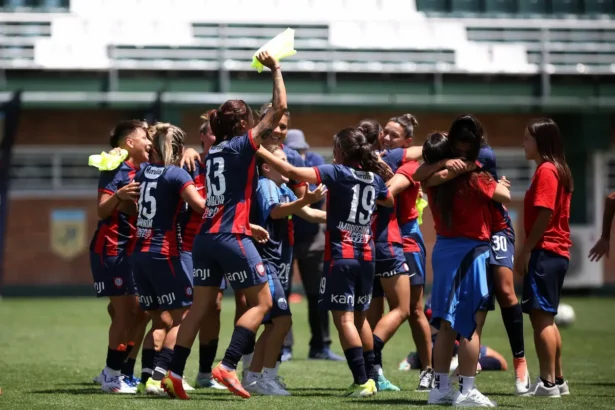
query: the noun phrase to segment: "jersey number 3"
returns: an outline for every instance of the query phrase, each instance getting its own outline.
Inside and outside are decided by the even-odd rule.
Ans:
[[[352,187],[353,195],[349,215],[346,222],[357,223],[357,213],[358,215],[358,223],[361,225],[368,225],[371,220],[371,216],[375,205],[376,195],[374,187],[370,185],[366,186],[361,190],[360,184],[357,184]]]
[[[140,192],[140,196],[138,204],[139,212],[139,218],[147,219],[151,219],[155,217],[156,211],[156,200],[152,193],[152,189],[155,190],[157,186],[157,182],[146,182],[141,188]]]
[[[207,194],[208,197],[217,196],[223,195],[226,190],[226,183],[224,174],[225,168],[224,158],[216,157],[215,158],[207,160],[206,165],[206,172]]]

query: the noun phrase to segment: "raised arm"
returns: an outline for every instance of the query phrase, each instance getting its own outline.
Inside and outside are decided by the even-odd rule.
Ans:
[[[288,178],[297,181],[301,181],[316,184],[320,183],[318,176],[314,168],[308,167],[295,167],[287,162],[279,159],[269,151],[263,147],[260,147],[257,153],[259,155],[270,165],[277,171]]]
[[[280,120],[287,111],[287,98],[285,86],[282,75],[280,66],[277,60],[266,51],[257,54],[257,59],[265,66],[271,70],[273,81],[273,88],[272,107],[267,112],[263,118],[251,131],[252,137],[257,147],[269,137],[278,124]]]
[[[302,198],[288,203],[279,204],[272,209],[270,213],[271,218],[278,219],[286,218],[291,215],[297,215],[303,208],[319,201],[323,198],[326,192],[324,185],[320,185],[313,191],[308,190]]]

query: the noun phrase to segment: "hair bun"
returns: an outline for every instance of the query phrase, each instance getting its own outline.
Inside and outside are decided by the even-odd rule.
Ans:
[[[407,113],[401,116],[410,122],[410,125],[411,123],[413,127],[418,127],[419,124],[417,119],[416,118],[416,117],[409,113]]]

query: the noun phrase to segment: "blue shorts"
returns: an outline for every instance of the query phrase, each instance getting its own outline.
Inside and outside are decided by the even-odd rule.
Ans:
[[[432,325],[438,329],[441,320],[448,321],[456,332],[467,339],[471,339],[476,327],[475,315],[483,306],[490,294],[487,279],[487,269],[490,252],[488,243],[466,238],[447,238],[438,236],[433,250],[432,265],[434,276],[431,298],[432,304]]]
[[[277,275],[285,295],[287,299],[290,295],[292,286],[291,276],[292,278],[292,262],[286,263],[281,263],[277,265]],[[266,262],[266,265],[270,263]]]
[[[106,256],[92,252],[90,252],[90,257],[91,269],[94,281],[94,287],[97,297],[109,297],[131,295],[137,294],[135,287],[130,257],[124,255],[116,256]]]
[[[360,312],[368,310],[371,301],[372,293],[372,288],[375,275],[375,264],[374,262],[351,259],[338,259],[324,262],[323,273],[320,286],[320,300],[322,307],[332,311],[358,311]]]
[[[400,226],[401,233],[404,238],[409,238],[419,246],[419,252],[409,252],[404,248],[404,256],[409,269],[410,282],[411,286],[424,286],[426,278],[426,251],[422,234],[419,227],[417,219],[406,223]]]
[[[515,250],[515,238],[511,236],[506,230],[493,234],[490,243],[490,255],[489,264],[492,266],[503,266],[512,270],[513,266]]]
[[[522,308],[524,313],[529,313],[533,310],[540,310],[556,314],[559,306],[561,290],[563,286],[565,276],[568,270],[569,262],[567,258],[546,250],[532,250],[530,258],[528,272],[524,278],[522,300]]]
[[[408,276],[409,268],[403,252],[403,248],[401,244],[376,242],[375,247],[376,251],[375,274],[372,293],[372,298],[385,297],[384,291],[381,285],[380,280],[381,277],[386,278],[402,274]]]
[[[153,253],[137,252],[132,255],[133,271],[141,308],[146,311],[159,310],[172,310],[190,306],[192,302],[193,291],[192,287],[191,274],[181,257],[171,257]]]
[[[270,262],[265,262],[269,287],[273,303],[272,308],[268,314],[264,317],[264,322],[267,323],[278,317],[287,316],[291,315],[290,307],[283,288],[277,274],[277,269],[276,265]]]
[[[182,251],[180,253],[180,257],[182,261],[182,262],[186,267],[190,273],[190,280],[192,284],[193,282],[194,274],[192,252]],[[223,291],[226,289],[226,282],[225,278],[223,278],[220,286],[220,290]]]
[[[244,289],[259,285],[267,282],[266,270],[259,254],[256,249],[251,237],[244,235],[225,233],[209,234],[197,235],[193,244],[193,274],[194,286],[211,286],[220,287],[224,277],[234,289]]]

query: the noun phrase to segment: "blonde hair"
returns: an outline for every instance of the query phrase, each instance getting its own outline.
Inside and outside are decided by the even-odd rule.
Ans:
[[[181,156],[186,136],[185,132],[181,129],[169,123],[157,123],[149,127],[148,134],[153,144],[153,149],[159,158],[163,163],[165,167],[177,163]]]

